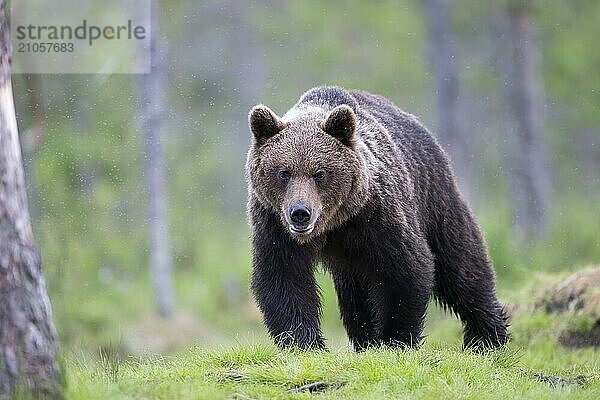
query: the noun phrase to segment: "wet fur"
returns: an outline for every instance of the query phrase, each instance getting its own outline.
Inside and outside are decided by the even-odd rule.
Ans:
[[[427,305],[432,293],[440,304],[458,315],[464,326],[464,345],[478,349],[499,347],[508,340],[506,318],[496,297],[494,274],[481,233],[470,211],[458,192],[448,158],[435,140],[415,117],[402,111],[386,99],[365,92],[324,87],[308,90],[290,111],[279,120],[275,115],[276,132],[256,138],[248,154],[247,175],[249,186],[248,212],[252,228],[253,260],[252,289],[270,333],[278,345],[306,348],[326,348],[319,324],[320,309],[318,288],[314,276],[315,265],[321,261],[333,277],[343,323],[356,350],[382,344],[415,347],[420,344]],[[281,216],[286,190],[277,186],[269,177],[281,163],[301,171],[326,164],[336,171],[329,187],[316,189],[306,183],[302,193],[323,204],[318,224],[310,239],[298,240],[291,237]],[[345,141],[325,133],[325,119],[339,105],[346,105],[352,109],[356,118],[354,135]]]

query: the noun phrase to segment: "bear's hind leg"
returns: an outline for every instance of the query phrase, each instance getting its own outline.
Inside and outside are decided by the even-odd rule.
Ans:
[[[439,304],[449,308],[459,316],[464,326],[464,347],[477,349],[496,348],[506,343],[508,338],[506,317],[501,306],[496,297],[494,272],[489,259],[482,236],[470,212],[459,198],[460,207],[449,209],[446,215],[438,219],[430,235],[430,246],[435,256],[435,281],[434,294]]]

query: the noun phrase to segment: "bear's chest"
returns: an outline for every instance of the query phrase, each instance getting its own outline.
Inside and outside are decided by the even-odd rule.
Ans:
[[[324,243],[321,254],[324,262],[331,268],[344,268],[344,269],[364,266],[371,264],[374,257],[370,252],[377,248],[378,236],[378,232],[367,224],[354,221],[350,221],[338,229],[329,233]]]

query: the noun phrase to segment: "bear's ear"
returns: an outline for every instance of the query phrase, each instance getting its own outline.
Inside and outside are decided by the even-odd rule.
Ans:
[[[267,107],[263,105],[256,105],[251,110],[249,114],[249,125],[255,140],[258,145],[262,145],[266,140],[280,132],[285,126],[285,125],[275,113]]]
[[[324,131],[339,140],[346,145],[350,145],[356,129],[356,119],[353,109],[346,105],[340,105],[332,110],[328,116],[322,127]]]

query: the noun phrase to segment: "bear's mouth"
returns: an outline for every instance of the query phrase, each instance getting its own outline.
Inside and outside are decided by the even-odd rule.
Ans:
[[[297,235],[307,235],[311,233],[312,232],[314,228],[314,224],[310,224],[304,227],[300,226],[297,226],[293,224],[289,224],[289,230],[292,234]]]

